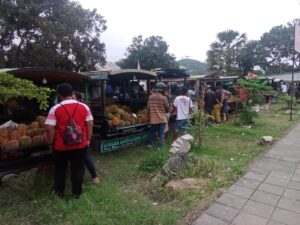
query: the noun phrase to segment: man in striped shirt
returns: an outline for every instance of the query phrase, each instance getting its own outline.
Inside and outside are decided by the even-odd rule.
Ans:
[[[167,99],[163,94],[167,87],[164,83],[160,82],[155,85],[154,93],[149,97],[148,102],[148,106],[150,113],[150,122],[151,126],[149,140],[148,144],[148,148],[151,148],[153,143],[154,135],[155,137],[156,132],[158,132],[158,139],[159,137],[157,148],[159,150],[161,150],[163,144],[164,130],[167,121],[166,114],[166,113],[169,109],[169,105]]]

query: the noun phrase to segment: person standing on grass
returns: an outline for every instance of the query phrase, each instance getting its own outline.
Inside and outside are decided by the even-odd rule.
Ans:
[[[214,105],[215,105],[216,100],[216,96],[214,92],[212,91],[210,87],[207,87],[207,88],[204,94],[204,105],[205,103],[204,107],[205,113],[210,114],[208,115],[212,115]]]
[[[65,189],[66,171],[69,164],[70,166],[72,189],[72,193],[76,199],[81,195],[82,191],[83,173],[85,155],[91,139],[93,130],[93,117],[88,106],[73,99],[73,93],[72,86],[66,82],[58,86],[57,91],[59,96],[60,102],[51,108],[48,115],[45,123],[46,125],[49,147],[53,149],[55,170],[54,173],[54,193],[59,197],[63,197]]]
[[[84,163],[87,168],[89,171],[92,178],[91,183],[94,184],[99,184],[100,182],[96,172],[96,168],[94,164],[93,160],[89,154],[88,155],[88,151],[86,155],[85,154],[85,159]],[[73,91],[73,98],[78,101],[80,102],[84,102],[83,97],[81,93]]]
[[[193,105],[192,101],[191,101],[190,97],[187,96],[187,89],[185,88],[183,88],[180,95],[176,97],[173,103],[174,107],[174,109],[176,112],[175,132],[174,133],[174,140],[176,140],[179,132],[181,131],[179,130],[183,130],[185,134],[188,132],[189,120],[189,115],[192,109]]]
[[[166,115],[166,111],[170,110],[169,109],[169,106],[167,98],[163,94],[167,87],[163,82],[160,82],[155,85],[155,90],[154,88],[153,94],[150,95],[147,106],[149,108],[150,124],[151,125],[148,146],[149,150],[152,146],[155,134],[158,132],[158,142],[157,149],[160,151],[163,145],[164,131],[164,130],[167,120]]]
[[[228,115],[229,107],[228,101],[229,97],[233,94],[232,93],[224,89],[223,86],[219,86],[218,88],[221,94],[221,106],[222,104],[221,113],[222,121],[224,122],[228,120],[228,117],[229,113]]]

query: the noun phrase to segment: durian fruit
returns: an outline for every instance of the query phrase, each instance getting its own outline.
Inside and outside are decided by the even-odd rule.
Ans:
[[[120,127],[125,126],[125,122],[122,120],[120,120],[120,122],[119,126],[122,126]]]
[[[27,134],[28,130],[28,126],[25,124],[19,124],[17,129],[19,133],[19,136],[23,136]]]
[[[5,148],[6,143],[10,140],[7,138],[0,137],[0,146],[3,148]]]
[[[36,121],[35,121],[31,123],[29,127],[29,129],[32,129],[30,130],[37,128],[39,128],[39,123]]]
[[[117,117],[120,121],[121,118],[121,115],[117,113],[113,115],[115,116],[113,117]]]
[[[121,115],[125,112],[122,108],[118,108],[118,112],[117,113]]]
[[[143,123],[148,123],[150,120],[149,116],[147,115],[143,115],[141,118]]]
[[[110,120],[112,120],[114,116],[113,115],[112,113],[108,113],[107,118]]]
[[[130,121],[130,125],[135,125],[135,119],[134,118],[130,118],[129,123]]]
[[[32,142],[32,141],[31,137],[27,136],[23,135],[25,136],[21,136],[19,139],[19,144],[20,148],[25,148],[31,146]]]
[[[36,119],[37,123],[38,121],[39,127],[45,127],[45,125],[46,117],[42,116],[38,116]]]
[[[129,113],[131,112],[131,108],[128,106],[127,105],[123,105],[121,108],[125,111]]]
[[[122,116],[121,115],[122,119],[122,120],[127,121],[129,121],[130,117],[130,114],[128,112],[124,112]]]
[[[41,136],[42,136],[43,140],[43,143],[48,143],[48,137],[46,132],[43,132]]]
[[[113,128],[112,120],[108,120],[108,126],[110,129]]]
[[[33,129],[32,129],[28,131],[28,135],[32,137],[39,135],[41,135],[42,131],[40,128],[35,128]]]
[[[123,121],[125,122],[125,126],[130,126],[130,122],[128,121]]]
[[[120,124],[120,119],[117,117],[113,117],[112,124],[114,126],[119,126]]]
[[[135,119],[136,124],[138,124],[142,123],[142,121],[140,117],[139,117]]]
[[[4,147],[5,151],[9,151],[16,150],[19,148],[19,141],[17,140],[11,140],[7,142]]]
[[[0,136],[3,137],[8,137],[9,133],[9,132],[8,128],[1,128],[0,131]]]
[[[107,117],[108,117],[109,112],[109,108],[107,107],[105,107],[104,112],[104,116]]]
[[[110,105],[109,107],[108,105],[109,111],[110,113],[114,114],[118,112],[118,106],[116,105]]]
[[[18,140],[20,136],[19,137],[19,132],[17,130],[13,131],[10,135],[10,139],[13,140]]]
[[[39,135],[35,136],[32,138],[32,145],[38,145],[43,143],[43,136]]]

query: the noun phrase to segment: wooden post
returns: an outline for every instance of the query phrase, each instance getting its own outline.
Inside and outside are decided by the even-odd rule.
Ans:
[[[203,126],[202,121],[203,123],[202,119],[204,110],[204,105],[205,103],[203,97],[201,96],[198,102],[199,110],[199,116],[198,133],[198,147],[201,148],[203,144]]]
[[[86,80],[84,88],[84,92],[85,102],[88,102],[89,98],[88,100],[88,94],[89,90],[88,92],[88,86],[89,84]]]

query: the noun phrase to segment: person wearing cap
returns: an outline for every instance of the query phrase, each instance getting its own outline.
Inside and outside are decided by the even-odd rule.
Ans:
[[[163,143],[164,133],[164,129],[166,125],[167,120],[166,115],[166,111],[170,110],[169,109],[169,104],[167,98],[163,94],[167,87],[163,82],[160,82],[155,85],[155,89],[153,90],[153,94],[150,95],[147,106],[149,108],[150,124],[151,125],[149,138],[148,147],[148,148],[152,148],[152,146],[155,134],[158,133],[158,141],[157,150],[161,150]]]
[[[76,199],[81,195],[82,191],[83,173],[85,155],[91,139],[93,130],[93,117],[88,106],[80,102],[73,99],[73,93],[72,86],[66,82],[58,86],[57,90],[60,102],[51,108],[49,112],[45,123],[47,132],[48,143],[50,148],[53,149],[54,159],[54,193],[59,197],[63,197],[65,189],[66,173],[68,165],[70,166],[72,189],[72,193]],[[76,123],[78,127],[82,132],[82,138],[78,143],[70,145],[64,140],[64,132],[66,127],[70,120],[73,119]]]

